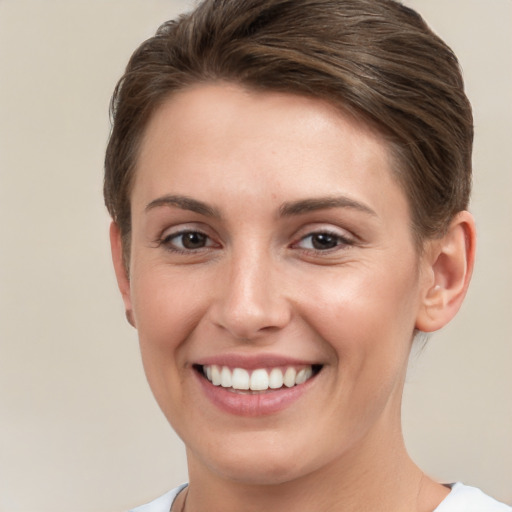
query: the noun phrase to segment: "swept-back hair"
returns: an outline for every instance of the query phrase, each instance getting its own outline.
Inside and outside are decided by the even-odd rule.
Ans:
[[[464,91],[462,76],[457,59],[449,47],[433,33],[416,12],[392,0],[203,0],[195,10],[163,25],[134,52],[115,90],[111,104],[112,130],[106,153],[104,194],[107,207],[112,217],[119,225],[126,243],[131,229],[130,196],[141,138],[154,111],[172,94],[193,84],[226,81],[257,90],[279,91],[321,98],[377,128],[389,143],[395,173],[409,200],[414,232],[418,240],[442,234],[455,214],[467,208],[471,185],[471,159],[473,132],[471,107]]]

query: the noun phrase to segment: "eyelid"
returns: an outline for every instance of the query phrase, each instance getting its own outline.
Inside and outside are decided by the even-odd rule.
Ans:
[[[292,244],[292,247],[296,247],[305,251],[320,253],[327,253],[342,250],[352,246],[357,242],[357,237],[351,233],[341,229],[337,229],[331,226],[330,227],[320,225],[317,227],[307,227],[301,230],[295,238],[295,240]],[[298,247],[300,243],[307,239],[307,238],[322,234],[337,238],[339,242],[334,247],[325,249],[305,248]]]
[[[201,233],[206,236],[210,236],[211,229],[203,223],[197,222],[177,222],[176,224],[166,223],[165,227],[161,227],[156,235],[156,242],[162,241],[170,237],[177,236],[184,233],[193,232]]]
[[[216,248],[221,246],[208,231],[208,229],[201,228],[196,225],[181,225],[173,228],[168,228],[163,231],[161,235],[159,235],[155,241],[156,246],[159,247],[163,246],[167,251],[185,254],[190,254],[211,249]],[[207,245],[194,249],[181,248],[172,243],[172,240],[188,233],[196,233],[204,236],[207,240]]]

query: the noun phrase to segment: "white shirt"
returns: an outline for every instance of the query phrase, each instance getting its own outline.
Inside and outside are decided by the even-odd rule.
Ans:
[[[512,507],[497,501],[483,493],[480,489],[470,486],[466,486],[461,483],[456,483],[451,486],[451,491],[448,495],[435,510],[434,512],[512,512]]]
[[[434,512],[512,512],[512,507],[505,504],[501,503],[486,495],[479,489],[470,486],[466,486],[461,483],[456,483],[451,486],[451,492],[435,510]],[[170,491],[154,501],[131,510],[130,512],[170,512],[171,507],[176,497],[186,486],[185,484]]]

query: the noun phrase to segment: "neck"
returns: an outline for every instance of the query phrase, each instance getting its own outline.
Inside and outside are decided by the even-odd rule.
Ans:
[[[343,457],[322,468],[295,479],[270,485],[248,484],[228,479],[206,469],[189,453],[189,464],[190,482],[186,512],[197,512],[205,510],[212,512],[238,512],[242,510],[249,512],[276,512],[289,509],[298,512],[362,512],[366,511],[419,512],[432,512],[448,493],[447,489],[427,478],[411,460],[406,451],[401,431],[396,431],[392,443],[389,437],[371,433],[361,444],[352,448]]]

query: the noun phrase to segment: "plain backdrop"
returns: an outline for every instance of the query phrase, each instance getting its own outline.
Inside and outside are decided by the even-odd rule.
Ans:
[[[108,106],[110,95],[133,49],[165,20],[186,8],[189,2],[174,0],[0,0],[0,512],[86,512],[121,511],[149,500],[187,479],[183,448],[158,409],[147,386],[139,358],[136,332],[127,324],[111,266],[107,233],[109,220],[102,202],[102,159],[109,131]],[[476,131],[474,193],[471,208],[477,219],[479,235],[478,263],[468,298],[455,322],[429,340],[426,350],[413,358],[405,393],[404,428],[411,454],[427,472],[444,482],[462,480],[512,504],[512,162],[512,2],[508,0],[408,0],[457,52],[464,70],[468,94],[474,105]]]

